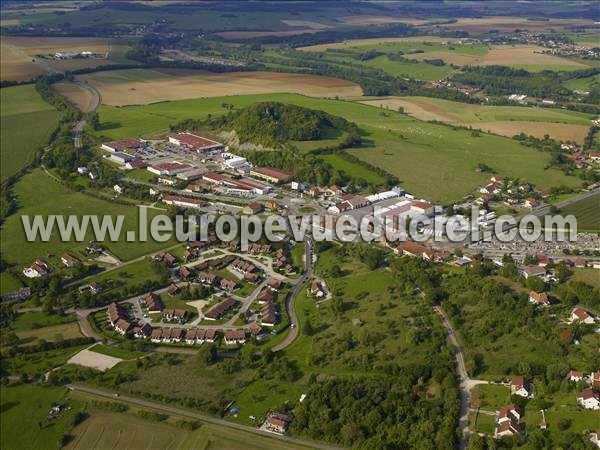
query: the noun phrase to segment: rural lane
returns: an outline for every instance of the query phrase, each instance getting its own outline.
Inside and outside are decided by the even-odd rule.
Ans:
[[[463,351],[453,328],[447,315],[440,306],[434,306],[435,312],[439,315],[443,325],[446,329],[450,340],[454,349],[457,365],[457,373],[459,380],[460,404],[460,409],[459,426],[462,432],[462,438],[459,447],[461,449],[465,449],[467,445],[468,439],[470,433],[469,426],[470,391],[475,386],[479,384],[486,384],[489,382],[482,380],[477,380],[469,378],[465,363]]]
[[[295,438],[264,431],[257,428],[240,424],[194,412],[150,401],[122,395],[116,398],[114,394],[99,389],[73,384],[68,384],[67,388],[74,391],[79,391],[115,400],[115,399],[138,406],[150,408],[163,412],[174,414],[191,418],[216,425],[223,426],[258,435],[316,449],[325,450],[340,450],[343,448],[323,443]]]
[[[297,295],[299,293],[307,279],[311,278],[313,271],[313,243],[310,237],[306,236],[304,241],[305,243],[305,270],[302,276],[293,287],[287,296],[285,306],[290,322],[290,327],[287,336],[278,344],[272,347],[272,351],[275,352],[282,350],[292,343],[296,339],[298,332],[298,322],[294,307],[294,302]]]

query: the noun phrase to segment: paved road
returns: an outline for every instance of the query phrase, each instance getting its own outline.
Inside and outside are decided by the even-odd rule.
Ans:
[[[342,448],[333,445],[285,436],[278,435],[273,433],[267,432],[254,427],[239,424],[198,413],[150,401],[122,395],[119,395],[118,400],[139,406],[150,408],[164,412],[192,418],[198,420],[216,425],[223,426],[290,443],[303,446],[314,449],[327,450],[339,450]],[[115,395],[106,391],[85,386],[70,384],[66,386],[72,390],[84,392],[115,400]]]
[[[278,344],[272,347],[272,351],[275,352],[282,350],[292,343],[298,335],[298,322],[294,307],[294,302],[297,295],[303,287],[306,280],[312,276],[313,270],[313,242],[310,237],[306,236],[304,241],[305,245],[305,270],[302,276],[294,286],[287,296],[285,306],[290,322],[290,327],[287,336]]]
[[[459,426],[462,432],[462,437],[459,448],[465,450],[470,432],[468,427],[469,423],[469,418],[470,392],[473,387],[479,384],[487,384],[487,381],[470,379],[468,375],[464,359],[463,351],[455,332],[445,312],[439,306],[435,306],[434,310],[439,315],[442,322],[448,333],[449,338],[454,348],[457,364],[457,373],[459,380],[460,404],[460,411]]]

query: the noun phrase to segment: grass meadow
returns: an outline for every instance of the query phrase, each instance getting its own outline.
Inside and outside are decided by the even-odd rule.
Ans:
[[[485,163],[500,175],[522,178],[542,189],[558,185],[579,186],[577,178],[565,176],[560,170],[546,168],[551,156],[523,146],[508,138],[484,134],[474,138],[470,131],[452,128],[448,126],[428,123],[391,111],[383,111],[378,108],[351,102],[312,98],[291,94],[238,96],[168,102],[143,106],[133,106],[118,108],[103,105],[99,109],[101,128],[96,134],[111,139],[139,136],[156,136],[168,130],[169,126],[185,118],[199,119],[227,113],[222,106],[223,102],[233,103],[237,109],[259,101],[280,101],[296,104],[341,116],[358,124],[362,131],[364,143],[362,147],[347,150],[353,155],[396,176],[404,187],[418,196],[442,203],[458,200],[484,183],[489,176],[474,171],[479,163]]]
[[[58,124],[60,113],[42,99],[32,85],[27,85],[0,89],[0,102],[2,106],[0,114],[0,177],[2,181],[15,174],[31,162],[37,150],[45,145]]]
[[[595,195],[579,201],[561,209],[561,213],[574,215],[577,219],[578,230],[583,231],[600,232],[600,195]]]
[[[496,134],[511,137],[522,132],[541,138],[546,134],[557,140],[571,140],[582,143],[588,132],[593,116],[589,114],[551,108],[541,108],[514,106],[491,106],[475,104],[468,104],[441,99],[422,97],[387,97],[362,101],[362,103],[387,109],[396,110],[403,108],[404,112],[419,120],[430,121],[434,120],[446,123],[472,127]]]
[[[0,439],[1,448],[15,450],[27,450],[35,448],[41,450],[60,448],[59,439],[62,435],[68,433],[71,428],[74,415],[83,409],[83,402],[75,400],[71,400],[67,398],[68,389],[64,388],[28,384],[8,387],[0,387],[2,412],[0,419],[1,428]],[[47,421],[46,417],[54,403],[67,403],[71,408],[63,412],[59,418]]]
[[[51,179],[39,168],[23,177],[16,183],[13,190],[19,207],[18,211],[7,218],[2,226],[2,235],[12,237],[8,239],[2,239],[0,246],[4,258],[10,263],[24,267],[29,265],[37,258],[45,259],[52,266],[61,267],[59,259],[63,252],[70,251],[80,255],[89,240],[94,237],[90,226],[83,242],[70,241],[62,242],[56,228],[48,242],[42,242],[39,236],[34,242],[28,242],[23,228],[21,215],[29,215],[33,221],[33,215],[41,215],[45,217],[49,215],[80,216],[85,214],[120,215],[124,215],[123,228],[119,241],[113,242],[106,241],[105,244],[114,255],[123,260],[129,260],[174,244],[169,242],[159,243],[149,238],[148,242],[126,242],[126,230],[138,230],[137,208],[95,198],[85,194],[68,190],[66,187]],[[156,210],[148,209],[148,220],[157,214]]]

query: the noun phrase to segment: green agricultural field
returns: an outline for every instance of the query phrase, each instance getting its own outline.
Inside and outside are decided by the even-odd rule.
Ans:
[[[90,226],[84,242],[62,242],[56,229],[48,242],[42,242],[39,238],[34,242],[27,242],[20,215],[43,215],[56,215],[109,214],[114,217],[118,215],[124,215],[123,230],[138,230],[137,207],[127,206],[95,198],[82,193],[71,191],[48,177],[40,168],[23,177],[13,188],[19,207],[17,212],[6,219],[2,227],[2,241],[0,245],[4,258],[10,263],[23,267],[30,265],[33,260],[41,258],[55,268],[62,267],[58,259],[66,250],[78,254],[92,238],[93,234]],[[120,240],[116,242],[108,242],[108,235],[105,244],[114,255],[123,260],[129,260],[169,246],[172,242],[159,243],[149,238],[147,242],[126,242],[126,231],[120,233]],[[149,220],[157,214],[156,210],[148,209]],[[48,254],[55,255],[48,258]],[[10,235],[10,239],[4,237]]]
[[[0,435],[0,447],[4,449],[19,450],[41,449],[39,450],[62,448],[58,440],[70,431],[74,415],[83,409],[82,401],[71,400],[66,397],[68,390],[64,388],[28,384],[10,387],[0,386],[1,409],[0,422],[2,431]],[[47,415],[54,403],[65,403],[71,407],[66,410],[56,419],[48,420]]]
[[[2,106],[0,116],[0,151],[1,161],[0,177],[3,181],[20,170],[31,162],[37,150],[45,145],[58,124],[60,113],[50,105],[44,102],[32,85],[0,89],[0,102]]]
[[[600,83],[600,74],[598,74],[593,76],[582,78],[567,80],[562,83],[565,87],[572,90],[589,91],[593,84],[597,84]]]
[[[337,154],[324,154],[319,156],[319,158],[330,164],[338,170],[344,172],[349,176],[358,179],[363,179],[368,183],[377,184],[381,184],[385,182],[385,179],[376,173],[361,165],[361,164],[350,161]]]
[[[483,135],[474,138],[469,131],[424,122],[390,111],[382,111],[378,108],[350,102],[311,98],[288,94],[225,97],[169,102],[144,106],[132,106],[119,108],[102,106],[99,111],[102,127],[98,134],[114,139],[140,135],[148,136],[167,131],[170,125],[185,118],[206,118],[208,114],[217,115],[227,113],[222,104],[225,100],[239,108],[258,101],[275,101],[288,102],[338,115],[358,124],[363,132],[364,145],[347,151],[353,155],[396,176],[404,187],[416,195],[437,202],[456,201],[485,183],[488,175],[474,171],[479,162],[485,163],[501,175],[522,178],[542,189],[563,184],[574,187],[580,184],[576,178],[567,176],[558,170],[546,168],[551,156],[523,146],[513,140],[499,136]]]
[[[600,270],[592,268],[573,268],[573,274],[568,281],[578,281],[583,282],[595,287],[595,288],[600,289]]]
[[[573,214],[577,219],[578,230],[583,231],[600,232],[600,195],[595,195],[560,209],[562,214]]]

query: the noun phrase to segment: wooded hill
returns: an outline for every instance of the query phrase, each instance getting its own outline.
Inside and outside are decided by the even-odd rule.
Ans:
[[[272,147],[279,147],[290,141],[307,141],[323,139],[325,135],[333,130],[353,136],[353,140],[358,140],[359,133],[356,125],[340,117],[334,116],[322,111],[318,111],[294,105],[275,102],[260,102],[210,121],[210,127],[228,131],[235,130],[240,142],[247,142]]]

